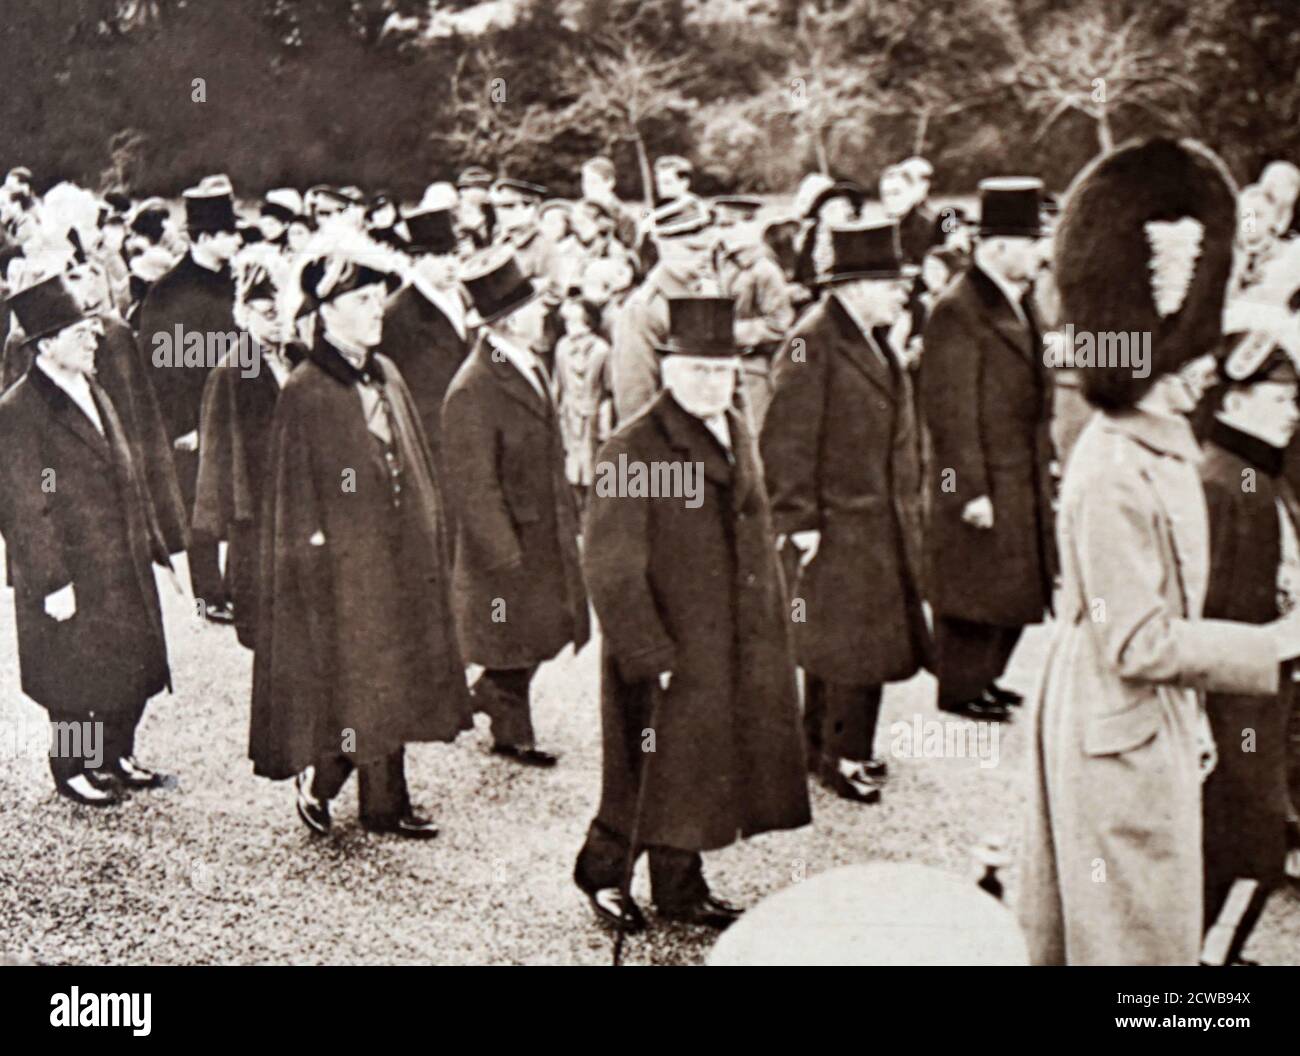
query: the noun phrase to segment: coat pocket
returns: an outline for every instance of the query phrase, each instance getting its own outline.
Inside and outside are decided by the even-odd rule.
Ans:
[[[1158,696],[1152,695],[1135,706],[1118,713],[1092,717],[1087,721],[1084,740],[1084,752],[1090,756],[1118,755],[1134,750],[1148,743],[1158,734],[1161,722],[1161,712]]]

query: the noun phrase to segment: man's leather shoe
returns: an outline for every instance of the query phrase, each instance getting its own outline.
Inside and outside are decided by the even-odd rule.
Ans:
[[[85,773],[74,776],[66,781],[55,783],[58,793],[80,804],[95,807],[106,807],[120,802],[120,796],[113,788],[96,785]]]
[[[1008,706],[1021,706],[1024,701],[1023,695],[1015,691],[993,683],[985,690],[985,695]]]
[[[523,765],[545,768],[554,767],[558,761],[558,757],[551,753],[534,747],[524,748],[507,745],[493,745],[492,753],[504,756]]]
[[[868,775],[879,780],[884,779],[887,775],[888,769],[886,761],[874,756],[870,758],[862,761],[862,768]]]
[[[204,617],[210,622],[221,624],[232,624],[234,620],[234,613],[233,606],[227,602],[216,606],[204,606]]]
[[[881,788],[879,780],[868,773],[860,762],[855,764],[852,770],[847,774],[841,770],[838,761],[828,761],[822,771],[823,782],[826,787],[840,797],[856,802],[872,804],[881,801]]]
[[[625,898],[618,887],[604,887],[585,893],[599,921],[618,930],[628,933],[638,933],[646,928],[646,920],[638,905],[629,897]]]
[[[370,832],[390,834],[410,839],[429,840],[439,836],[439,830],[434,823],[411,812],[409,812],[393,822],[381,823],[362,822],[363,828]]]
[[[939,703],[939,710],[976,720],[1002,722],[1010,720],[1010,713],[1007,705],[986,693],[979,697],[953,704]]]
[[[311,831],[319,835],[328,835],[331,830],[331,819],[328,801],[320,801],[309,791],[314,769],[309,768],[295,777],[296,805],[298,816]]]
[[[674,921],[708,927],[720,930],[727,928],[743,914],[744,910],[709,893],[694,904],[678,909],[660,911],[660,916]]]
[[[142,766],[132,757],[122,757],[116,761],[111,771],[112,775],[126,787],[130,789],[155,789],[163,787],[166,781],[165,775]]]

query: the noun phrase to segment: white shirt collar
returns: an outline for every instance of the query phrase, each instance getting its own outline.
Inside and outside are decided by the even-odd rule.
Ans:
[[[1024,295],[1025,291],[1017,287],[992,270],[984,267],[976,260],[976,265],[999,289],[1022,322],[1026,321],[1024,310],[1021,304],[1021,299]]]
[[[492,345],[501,351],[523,376],[540,396],[547,398],[547,394],[543,391],[538,376],[539,360],[531,350],[521,348],[508,340],[496,334],[490,334],[489,339]]]
[[[34,363],[52,382],[68,395],[102,435],[105,431],[91,392],[88,380],[85,375],[77,372],[62,370],[38,357]]]

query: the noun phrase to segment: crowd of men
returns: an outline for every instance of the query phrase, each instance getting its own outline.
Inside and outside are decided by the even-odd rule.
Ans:
[[[723,928],[742,911],[709,890],[700,855],[752,834],[810,824],[808,773],[847,801],[878,803],[889,776],[875,736],[884,687],[928,668],[937,678],[937,708],[961,719],[1008,723],[1024,698],[1000,681],[1023,629],[1052,613],[1056,482],[1086,414],[1069,368],[1043,355],[1059,319],[1049,243],[1058,205],[1037,179],[1007,175],[980,183],[978,215],[930,202],[931,164],[911,157],[882,172],[877,190],[813,173],[779,215],[758,197],[696,195],[689,160],[666,156],[655,163],[656,205],[638,209],[617,197],[613,164],[600,156],[583,164],[579,199],[476,167],[430,186],[416,205],[354,187],[277,188],[242,203],[225,175],[207,176],[174,203],[60,184],[37,196],[29,170],[12,168],[0,190],[3,380],[0,414],[0,516],[15,607],[22,689],[57,722],[103,723],[103,760],[51,757],[57,791],[80,804],[105,807],[165,779],[135,758],[134,733],[149,699],[172,683],[153,568],[184,554],[197,612],[254,651],[250,752],[257,775],[295,783],[298,816],[317,835],[331,832],[330,804],[355,768],[363,827],[421,840],[438,833],[407,796],[403,749],[408,742],[453,741],[486,713],[494,752],[516,766],[556,766],[532,720],[531,686],[538,667],[601,630],[602,792],[573,876],[602,922],[630,931],[646,923],[628,888],[637,855],[647,852],[655,907],[663,917]],[[1297,167],[1276,162],[1238,198],[1242,213],[1232,288],[1238,295],[1295,280]],[[1277,876],[1279,840],[1300,848],[1300,821],[1280,789],[1297,766],[1284,723],[1223,795],[1236,827],[1267,799],[1274,840],[1232,875]],[[1259,324],[1254,313],[1245,328],[1266,345],[1291,348],[1293,320]],[[1295,423],[1260,441],[1284,453]],[[1245,431],[1257,415],[1226,412]]]

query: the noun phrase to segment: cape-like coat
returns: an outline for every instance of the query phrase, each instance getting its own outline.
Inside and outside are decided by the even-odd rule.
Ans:
[[[369,431],[356,381],[360,375],[322,339],[291,373],[275,407],[261,539],[262,600],[255,653],[250,748],[256,774],[276,779],[289,778],[325,756],[344,754],[358,764],[377,761],[412,741],[449,741],[473,724],[469,698],[452,628],[440,495],[413,402],[396,368],[382,354],[371,355],[369,369],[386,398],[398,475],[394,475],[380,441]]]
[[[91,391],[105,432],[102,436],[87,415],[36,365],[0,399],[0,532],[4,536],[13,585],[22,691],[43,707],[62,713],[108,713],[132,709],[171,684],[166,645],[152,562],[168,565],[168,555],[145,488],[135,466],[125,430],[105,391],[92,380]],[[59,623],[44,612],[44,597],[72,584],[77,612]]]
[[[602,447],[597,465],[674,463],[699,467],[700,505],[688,507],[684,496],[643,497],[597,486],[592,491],[585,532],[584,569],[603,632],[601,709],[603,750],[602,789],[598,821],[630,838],[640,773],[647,782],[639,843],[699,851],[723,847],[752,834],[807,825],[811,819],[788,610],[775,550],[768,504],[752,438],[737,413],[729,413],[734,465],[709,430],[664,392]],[[668,693],[660,691],[657,674],[672,671]]]
[[[443,410],[444,456],[456,535],[453,598],[463,659],[495,669],[528,667],[550,659],[571,642],[579,650],[589,638],[589,615],[577,548],[578,523],[573,495],[565,476],[563,443],[554,405],[535,390],[514,365],[494,350],[486,333],[452,381]]]
[[[839,299],[831,293],[802,318],[776,360],[773,397],[760,442],[776,532],[821,531],[818,555],[791,586],[804,611],[793,623],[800,666],[825,680],[854,685],[877,685],[910,677],[928,658],[928,637],[921,601],[922,546],[920,496],[920,443],[909,376],[889,351],[885,332],[868,339],[848,315]]]
[[[926,324],[919,373],[920,404],[929,438],[927,549],[928,553],[927,596],[937,615],[1010,628],[1041,622],[1051,603],[1055,561],[1051,499],[1050,376],[1044,364],[1032,306],[1023,299],[1028,325],[1021,323],[1003,293],[982,270],[974,266],[939,297]],[[962,521],[962,510],[970,500],[983,495],[991,498],[995,520],[991,529],[977,528]]]

